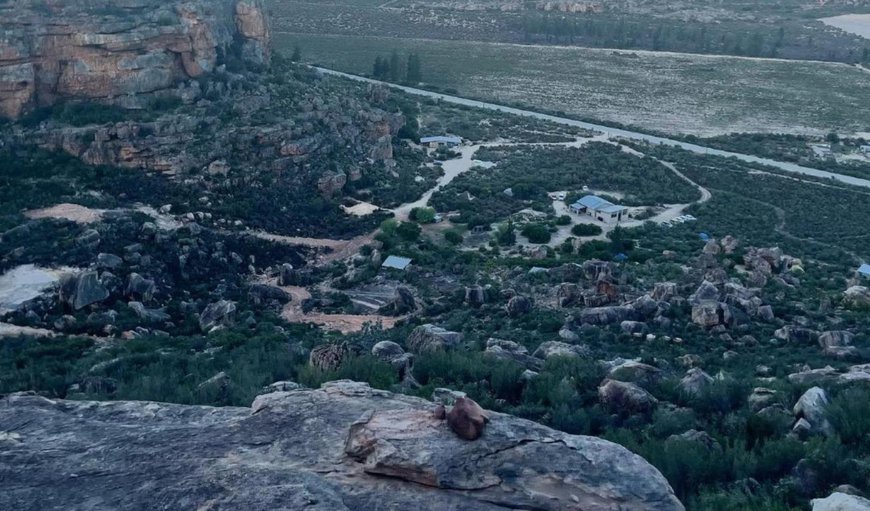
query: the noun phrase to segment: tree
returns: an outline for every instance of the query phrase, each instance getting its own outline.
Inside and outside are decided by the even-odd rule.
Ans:
[[[409,216],[410,219],[420,224],[426,224],[433,223],[435,219],[436,212],[434,208],[428,207],[419,207],[411,209]]]
[[[383,62],[381,56],[376,56],[373,66],[372,75],[374,78],[379,79],[382,77],[383,69]]]
[[[501,225],[498,229],[496,233],[496,240],[498,245],[505,246],[509,246],[515,244],[516,240],[516,235],[514,231],[514,227],[512,221],[508,221],[508,223]]]
[[[419,55],[413,53],[408,56],[406,74],[406,81],[413,84],[418,83],[422,81],[422,75]]]
[[[593,236],[600,235],[602,231],[601,227],[593,224],[577,224],[572,227],[571,232],[574,235],[579,237],[588,236]]]
[[[457,245],[463,243],[463,236],[458,230],[454,229],[449,229],[444,232],[444,239],[448,242],[453,245]]]
[[[290,60],[293,62],[300,62],[302,57],[300,48],[297,44],[294,48],[292,55]]]
[[[521,232],[532,243],[541,244],[548,243],[552,235],[546,225],[537,223],[529,223],[524,226]]]
[[[397,82],[401,81],[401,76],[400,59],[397,51],[393,50],[389,63],[389,68],[388,72],[389,80],[393,82]]]
[[[401,222],[396,229],[396,234],[401,238],[406,241],[412,242],[417,240],[421,233],[421,229],[419,225],[413,222]]]

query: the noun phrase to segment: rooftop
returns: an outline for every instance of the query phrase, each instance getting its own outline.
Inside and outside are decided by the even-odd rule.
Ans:
[[[457,144],[462,144],[462,139],[457,136],[427,136],[420,139],[420,144],[426,144],[434,142],[438,143]]]
[[[597,210],[603,213],[610,214],[619,212],[624,211],[629,208],[623,206],[610,204],[608,205],[597,208]]]
[[[597,210],[604,206],[613,205],[608,201],[595,195],[587,195],[578,200],[574,205],[578,205]]]
[[[870,276],[870,264],[863,264],[859,267],[858,272],[861,274],[866,276]]]
[[[382,264],[382,267],[391,268],[401,270],[405,270],[409,265],[413,261],[409,258],[391,255],[386,258]]]
[[[584,207],[596,211],[609,214],[624,211],[629,208],[624,206],[616,205],[600,197],[593,195],[587,195],[577,201],[572,205]]]

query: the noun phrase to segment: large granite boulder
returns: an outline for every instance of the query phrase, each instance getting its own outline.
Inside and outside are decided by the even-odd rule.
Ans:
[[[870,288],[863,286],[852,286],[844,292],[843,300],[844,304],[851,307],[862,308],[870,307]]]
[[[812,511],[870,511],[870,500],[856,495],[838,492],[835,492],[823,499],[814,499],[811,501]]]
[[[543,365],[542,360],[528,354],[528,350],[523,346],[513,341],[491,338],[486,341],[486,348],[483,355],[495,359],[515,362],[523,366],[528,369],[539,370]]]
[[[625,382],[645,384],[651,384],[661,380],[662,376],[661,370],[653,366],[634,360],[627,360],[612,367],[606,376],[611,379]]]
[[[88,271],[77,274],[66,274],[61,278],[59,286],[59,299],[77,311],[87,306],[101,302],[109,298],[110,294],[107,288],[101,281],[97,272],[93,271]]]
[[[577,318],[579,323],[595,325],[607,325],[621,322],[635,317],[635,312],[633,308],[629,306],[613,306],[609,307],[593,307],[582,310]]]
[[[508,302],[505,309],[509,317],[515,318],[526,314],[530,312],[532,308],[532,301],[527,297],[519,295],[511,297]]]
[[[819,336],[818,332],[811,329],[790,325],[786,325],[774,332],[774,337],[786,342],[798,344],[811,344],[816,342]]]
[[[680,390],[689,395],[694,396],[701,395],[714,380],[711,376],[699,368],[691,368],[681,380],[679,386]]]
[[[234,319],[234,315],[237,309],[236,303],[228,300],[220,300],[206,306],[199,318],[199,326],[203,332],[208,332],[219,326],[228,326],[232,324]]]
[[[716,326],[728,324],[732,319],[732,312],[730,307],[726,304],[714,301],[703,301],[693,305],[691,315],[693,323],[705,328],[711,328]]]
[[[0,401],[0,491],[0,508],[33,511],[80,509],[113,509],[146,510],[161,506],[179,509],[217,509],[342,511],[394,509],[504,511],[511,509],[610,511],[680,511],[684,509],[663,476],[643,459],[617,444],[592,437],[568,435],[527,420],[488,411],[489,422],[478,440],[466,441],[452,432],[446,422],[433,416],[435,405],[424,400],[373,389],[364,384],[340,380],[325,384],[321,389],[278,392],[258,396],[250,408],[220,408],[141,402],[54,401],[32,395],[11,395]]]
[[[720,291],[714,284],[706,280],[700,284],[700,285],[696,291],[689,297],[689,301],[693,306],[703,302],[714,301],[719,301],[720,297]]]
[[[600,402],[612,411],[626,411],[634,413],[639,412],[643,413],[651,411],[657,405],[658,400],[648,392],[635,384],[607,379],[602,382],[598,389],[598,393]]]
[[[827,417],[827,409],[830,403],[830,399],[825,391],[819,387],[812,387],[803,394],[793,408],[793,412],[796,418],[806,420],[810,427],[811,432],[830,436],[833,432],[833,427],[830,423]]]
[[[588,357],[590,353],[589,348],[583,345],[570,344],[559,341],[547,341],[540,344],[533,354],[534,357],[544,360],[554,357],[560,357],[579,358]]]
[[[416,327],[410,334],[406,342],[409,350],[417,354],[429,352],[446,350],[455,347],[461,340],[461,334],[457,332],[453,332],[431,324],[426,324]]]

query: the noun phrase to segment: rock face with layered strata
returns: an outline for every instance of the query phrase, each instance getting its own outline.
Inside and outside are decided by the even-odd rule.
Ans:
[[[446,421],[433,417],[435,403],[376,390],[358,382],[340,381],[327,384],[321,389],[279,392],[258,396],[251,408],[220,408],[139,402],[52,401],[38,396],[12,395],[0,401],[0,508],[25,511],[63,509],[152,509],[159,504],[184,509],[372,510],[377,509],[497,510],[516,509],[609,511],[624,510],[675,511],[684,509],[661,474],[640,457],[615,444],[592,437],[568,435],[520,418],[489,412],[490,420],[480,439],[465,441],[451,432]]]
[[[268,65],[270,54],[270,32],[261,0],[169,0],[78,0],[74,2],[59,0],[18,0],[0,4],[0,117],[17,118],[33,108],[53,105],[60,100],[88,100],[105,101],[129,107],[142,107],[154,95],[172,94],[180,83],[202,77],[227,64],[261,68]]]

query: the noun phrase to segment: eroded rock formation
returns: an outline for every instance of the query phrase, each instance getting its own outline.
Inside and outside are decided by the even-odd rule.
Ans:
[[[201,77],[224,65],[267,66],[270,54],[270,33],[261,0],[180,1],[142,0],[19,0],[0,4],[0,117],[17,118],[32,108],[51,105],[65,99],[106,101],[130,107],[142,106],[150,95],[173,90],[182,82]]]

